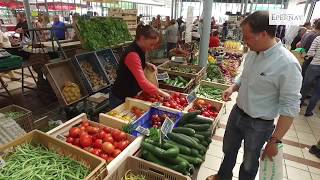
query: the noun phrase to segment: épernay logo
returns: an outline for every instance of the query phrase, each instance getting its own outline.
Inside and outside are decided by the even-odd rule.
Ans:
[[[271,10],[269,13],[269,25],[301,25],[304,23],[305,19],[303,12],[296,12],[291,10],[281,9],[279,10]]]

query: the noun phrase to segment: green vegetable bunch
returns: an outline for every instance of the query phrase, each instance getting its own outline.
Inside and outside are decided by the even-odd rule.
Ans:
[[[207,68],[207,80],[216,82],[223,83],[225,82],[224,77],[221,71],[220,70],[219,66],[218,66],[215,64],[209,64]]]
[[[201,97],[210,98],[208,99],[213,99],[221,101],[222,100],[222,96],[223,90],[221,89],[210,86],[205,85],[201,85],[197,91],[197,92],[195,93]]]

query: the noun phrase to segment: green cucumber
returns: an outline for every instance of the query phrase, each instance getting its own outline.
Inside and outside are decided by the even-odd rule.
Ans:
[[[208,145],[210,144],[206,141],[205,140],[201,141],[201,144],[206,147],[210,146]]]
[[[205,137],[202,135],[198,134],[194,134],[194,138],[195,136],[198,140],[203,141],[205,140]]]
[[[208,143],[209,145],[212,141],[212,139],[211,138],[207,138],[206,140]]]
[[[165,140],[165,142],[176,146],[178,147],[181,154],[190,155],[191,153],[191,149],[188,147],[175,142],[170,140]]]
[[[177,134],[181,134],[179,135],[186,139],[190,139],[189,140],[194,142],[194,143],[198,145],[200,142],[197,138],[188,136],[184,134],[177,133]],[[198,141],[199,141],[199,142],[198,143]]]
[[[197,115],[200,115],[201,113],[201,111],[193,111],[195,112],[191,112],[184,114],[182,118],[179,122],[179,126],[181,126],[187,123],[188,122],[190,122],[188,121],[197,117]]]
[[[195,130],[191,128],[181,127],[176,127],[178,128],[174,128],[172,131],[172,132],[177,133],[186,134],[184,135],[193,136],[195,135]]]
[[[207,138],[211,138],[212,136],[212,131],[208,130],[210,131],[196,131],[196,134],[198,134],[202,135]]]
[[[199,156],[200,154],[198,150],[196,149],[191,149],[191,155],[194,156]]]
[[[189,123],[200,124],[210,124],[210,125],[214,122],[212,120],[206,119],[202,117],[198,116],[195,117],[188,120]]]
[[[210,129],[210,126],[212,125],[206,124],[187,124],[183,126],[186,127],[194,129],[196,131],[204,131]]]
[[[187,136],[189,138],[185,138],[186,135],[178,133],[168,133],[167,136],[172,140],[176,142],[191,148],[195,148],[196,149],[201,150],[201,147],[197,145],[199,144],[197,143],[191,138]]]
[[[203,160],[197,157],[193,157],[181,154],[178,155],[183,158],[189,162],[190,163],[196,166],[199,166],[203,161]]]
[[[151,152],[160,158],[167,157],[173,158],[177,157],[177,156],[179,153],[179,149],[176,147],[165,150],[159,147],[158,147],[146,142],[142,142],[142,145],[143,149],[147,150],[147,151]]]
[[[189,82],[182,77],[180,76],[176,77],[182,82],[186,84]]]
[[[195,137],[190,137],[198,143],[201,143],[200,140],[199,140]]]

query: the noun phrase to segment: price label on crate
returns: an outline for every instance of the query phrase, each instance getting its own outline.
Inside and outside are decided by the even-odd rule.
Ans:
[[[55,137],[58,139],[63,140],[61,141],[66,141],[66,137],[62,135],[59,134]]]
[[[165,136],[172,131],[174,124],[174,123],[170,118],[166,118],[162,125],[160,131],[161,129],[161,131]]]
[[[189,93],[186,98],[189,104],[191,103],[197,98],[195,90],[194,89],[191,93],[190,91],[190,95]]]
[[[169,76],[167,72],[163,72],[165,73],[158,73],[157,75],[157,79],[160,80],[164,81],[165,80],[169,79]]]
[[[2,157],[0,157],[0,169],[4,167],[6,164],[5,159],[4,161]]]
[[[159,102],[154,102],[154,104],[153,102],[151,106],[154,107],[160,107],[161,103]]]
[[[150,134],[150,130],[145,128],[141,126],[138,126],[135,130],[140,133],[144,135],[149,136]]]

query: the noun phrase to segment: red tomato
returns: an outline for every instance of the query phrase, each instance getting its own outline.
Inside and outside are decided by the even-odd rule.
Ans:
[[[96,139],[93,144],[93,147],[101,149],[102,148],[103,140],[101,139]]]
[[[75,138],[79,137],[80,135],[80,129],[77,127],[72,127],[69,131],[69,136]]]
[[[91,153],[96,155],[99,156],[102,151],[101,149],[94,148]]]
[[[97,136],[99,139],[103,139],[107,133],[105,131],[101,130],[100,130]]]
[[[171,96],[171,97],[175,98],[180,96],[181,95],[177,92],[173,92]]]
[[[103,142],[108,142],[113,143],[114,141],[113,137],[111,136],[106,136],[103,138]]]
[[[105,152],[108,154],[113,154],[113,152],[115,149],[114,145],[112,143],[108,142],[104,142],[102,146],[102,148],[104,151]]]
[[[100,157],[104,159],[104,160],[108,160],[108,155],[106,153],[102,152],[100,153]]]
[[[114,140],[118,141],[122,140],[121,139],[120,135],[121,131],[117,129],[114,129],[111,133]]]
[[[88,133],[90,134],[94,134],[98,133],[99,129],[99,128],[91,126],[89,126],[86,128]]]
[[[115,149],[113,153],[113,157],[117,157],[122,151],[118,149]]]
[[[111,128],[109,127],[104,127],[103,130],[104,131],[107,133],[111,133]]]
[[[210,117],[210,113],[206,111],[205,111],[201,114],[206,117]]]
[[[120,140],[126,140],[127,138],[127,134],[126,133],[121,131],[120,135],[119,136]]]
[[[187,103],[187,101],[185,97],[180,97],[180,102],[183,104]]]
[[[78,146],[80,146],[80,138],[75,138],[73,142],[73,145]]]
[[[67,143],[71,143],[71,145],[74,141],[74,138],[70,137],[68,137],[66,141]]]
[[[85,126],[80,126],[80,131],[83,132],[87,129],[86,128]]]
[[[124,150],[129,144],[130,142],[127,140],[119,142],[118,147],[120,150]]]
[[[91,124],[86,120],[84,120],[81,125],[81,126],[86,127],[87,127]]]
[[[163,105],[167,107],[170,107],[172,105],[168,102],[165,102]]]
[[[200,99],[198,100],[197,101],[197,105],[200,106],[204,106],[206,103],[204,100]]]
[[[91,146],[92,142],[92,137],[86,134],[82,134],[80,137],[80,144],[82,147],[86,147]]]
[[[115,158],[110,156],[109,156],[107,160],[107,163],[109,163]]]

